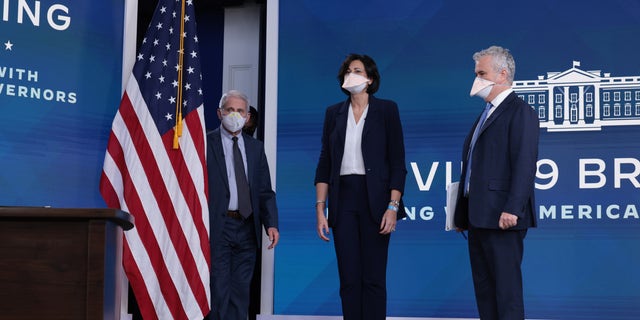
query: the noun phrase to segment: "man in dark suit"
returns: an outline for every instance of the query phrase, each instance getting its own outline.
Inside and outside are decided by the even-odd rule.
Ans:
[[[269,168],[262,143],[241,132],[247,118],[249,105],[247,96],[239,91],[231,90],[222,96],[217,113],[222,123],[220,127],[208,134],[208,149],[207,158],[209,197],[211,255],[211,294],[212,310],[209,319],[246,320],[248,311],[250,286],[258,249],[261,243],[261,226],[264,227],[271,242],[269,249],[274,248],[279,241],[278,218],[275,195],[271,185]]]
[[[477,306],[481,319],[524,319],[524,309],[521,268],[523,252],[523,242],[528,228],[536,226],[534,203],[534,183],[538,150],[539,124],[535,111],[514,93],[511,87],[515,70],[515,62],[509,50],[496,46],[474,53],[476,79],[470,95],[482,97],[488,104],[472,128],[463,145],[463,164],[454,223],[459,230],[469,230],[468,245]]]

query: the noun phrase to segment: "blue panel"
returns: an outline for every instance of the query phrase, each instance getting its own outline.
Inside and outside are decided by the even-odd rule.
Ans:
[[[3,115],[0,129],[0,205],[17,205],[69,207],[100,207],[105,205],[97,190],[106,144],[114,114],[119,105],[121,88],[122,48],[124,1],[119,0],[101,1],[5,1],[0,22],[0,109]]]
[[[530,95],[541,119],[540,164],[536,191],[539,227],[528,232],[523,267],[527,318],[582,319],[640,319],[640,249],[640,197],[640,69],[638,33],[640,4],[632,1],[421,1],[316,1],[280,0],[277,187],[283,238],[276,252],[275,314],[340,315],[337,268],[332,244],[319,241],[315,231],[315,190],[313,185],[325,107],[346,98],[336,78],[340,62],[351,52],[368,54],[376,60],[381,74],[381,87],[376,96],[397,101],[404,129],[408,171],[405,200],[411,218],[401,222],[391,240],[388,277],[388,310],[390,316],[425,317],[477,317],[465,240],[457,233],[444,231],[445,186],[448,178],[459,179],[462,142],[475,118],[482,112],[483,102],[468,95],[474,76],[473,52],[497,44],[511,49],[517,64],[515,91],[528,100]],[[605,102],[603,92],[611,90],[610,99]],[[572,110],[571,94],[576,94],[575,106]],[[614,92],[620,92],[620,101],[615,101]],[[626,113],[625,104],[630,103],[630,113]],[[616,114],[615,103],[621,104]]]

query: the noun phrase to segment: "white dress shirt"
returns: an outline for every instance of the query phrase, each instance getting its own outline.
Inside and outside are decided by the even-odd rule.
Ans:
[[[492,106],[492,107],[489,111],[487,118],[487,120],[496,109],[504,100],[513,90],[514,89],[510,88],[498,94],[491,102]]]

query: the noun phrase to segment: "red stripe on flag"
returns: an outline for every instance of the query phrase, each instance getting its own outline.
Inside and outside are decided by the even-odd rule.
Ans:
[[[149,291],[145,284],[145,282],[139,269],[135,263],[127,263],[127,277],[131,283],[132,281],[140,285],[132,287],[136,300],[138,303],[141,314],[145,320],[147,319],[154,320],[158,320],[157,312],[155,311],[153,301],[149,295]],[[131,250],[127,242],[125,240],[123,250],[123,261],[127,262],[131,262],[135,261]]]
[[[206,131],[204,127],[204,119],[200,119],[204,115],[194,112],[188,115],[184,118],[189,120],[189,126],[193,139],[195,145],[202,147],[197,149],[200,164],[202,165],[202,172],[207,172],[206,163]],[[208,252],[205,256],[207,259],[207,263],[210,267],[211,263],[209,253],[210,251],[209,234],[206,226],[197,226],[200,233],[201,244],[203,252]],[[208,181],[208,175],[203,175],[204,181],[204,192],[208,203],[209,198]],[[201,220],[194,217],[194,221],[201,221]],[[202,105],[199,109],[203,109]]]
[[[158,277],[159,282],[163,284],[161,288],[165,300],[174,317],[180,319],[187,317],[173,280],[164,261],[164,255],[158,246],[159,242],[148,219],[151,214],[160,214],[169,233],[169,240],[177,253],[183,253],[179,258],[186,275],[190,272],[197,272],[194,259],[189,250],[187,242],[178,220],[161,172],[153,155],[152,149],[145,137],[136,139],[134,134],[134,147],[148,180],[148,186],[151,190],[155,199],[147,199],[156,201],[160,211],[156,213],[146,212],[139,198],[133,198],[135,206],[127,199],[125,199],[131,212],[144,212],[144,214],[134,215],[142,243],[149,254],[152,266]],[[128,97],[121,102],[120,112],[127,128],[128,132],[133,133],[143,134],[144,130]]]
[[[162,136],[162,139],[170,160],[173,170],[178,178],[179,188],[186,199],[195,199],[186,203],[201,241],[201,250],[205,250],[204,245],[208,251],[208,234],[206,229],[202,220],[202,214],[200,203],[197,199],[197,192],[187,166],[180,150],[172,150],[174,130],[170,130]],[[168,228],[176,251],[179,257],[191,288],[195,295],[201,309],[208,309],[209,302],[206,298],[205,289],[201,281],[193,255],[181,228],[178,221],[173,207],[165,209],[173,212],[169,215],[163,214],[165,220],[176,219],[174,222],[166,222],[175,228]],[[160,188],[153,188],[156,184],[152,184],[152,189],[162,189]],[[158,190],[159,193],[166,190]]]
[[[118,198],[114,188],[113,187],[107,177],[103,171],[101,175],[100,182],[100,186],[101,194],[106,203],[108,207],[115,208],[120,207]]]
[[[180,151],[170,149],[173,142],[174,131],[171,130],[162,136],[163,144],[168,148],[167,152],[174,171],[178,179],[180,189],[186,199],[194,199],[196,200],[186,202],[200,239],[201,245],[200,249],[204,252],[209,249],[208,242],[208,234],[202,218],[202,213],[200,203],[197,199],[197,192],[192,180],[191,175]],[[175,247],[185,270],[192,270],[192,272],[185,272],[192,290],[195,294],[201,309],[208,308],[209,302],[204,294],[205,290],[198,273],[194,258],[187,243],[182,230],[176,222],[176,229],[170,230],[171,238],[176,240]],[[185,243],[180,241],[184,239]]]
[[[106,203],[109,207],[116,208],[120,208],[120,200],[114,186],[112,184],[113,182],[109,180],[107,176],[103,170],[101,177],[100,186],[101,194]],[[107,148],[107,153],[113,160],[120,159],[120,161],[114,161],[119,171],[122,172],[124,165],[124,158],[121,146],[117,138],[112,131],[109,138]],[[122,181],[122,177],[120,175],[118,180]]]
[[[184,160],[181,152],[169,152],[170,159],[175,172],[179,179],[182,191],[186,199],[197,199],[197,191],[187,165]],[[189,129],[194,145],[203,147],[197,150],[198,152],[199,161],[202,165],[202,172],[206,172],[206,162],[204,154],[205,152],[204,131],[200,121],[198,112],[191,112],[184,120],[185,124]],[[202,251],[208,254],[209,248],[208,231],[202,219],[202,210],[198,201],[190,201],[188,203],[192,218],[199,235]],[[163,135],[164,146],[171,145],[173,137],[173,131]],[[207,175],[204,176],[205,194],[208,195],[208,190]],[[206,262],[210,265],[209,258]]]
[[[152,261],[151,265],[159,282],[165,284],[161,288],[166,301],[168,297],[177,300],[177,291],[163,261],[156,261],[163,256],[158,246],[141,202],[126,165],[124,151],[112,132],[107,151],[118,168],[124,191],[122,200],[127,204],[129,210],[134,217],[135,229],[125,232],[125,237],[128,232],[137,232],[142,239],[148,239],[143,244],[148,255]],[[140,311],[145,319],[158,319],[153,303],[145,303],[152,301],[142,276],[126,241],[125,242],[123,257],[123,262],[128,279],[133,284],[132,288],[138,302]],[[117,195],[112,185],[103,173],[104,178],[101,182],[101,192],[109,206],[120,207],[120,203],[113,203],[113,197],[117,199]],[[187,317],[179,302],[176,308],[169,308],[176,319],[182,319]],[[126,93],[121,105],[130,104]],[[133,118],[137,119],[134,114]],[[149,241],[150,237],[153,241]]]

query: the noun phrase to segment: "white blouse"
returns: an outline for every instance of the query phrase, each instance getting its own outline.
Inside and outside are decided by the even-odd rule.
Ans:
[[[366,106],[358,122],[356,124],[352,106],[350,105],[349,107],[345,140],[343,156],[340,171],[340,175],[365,175],[365,169],[361,146],[363,129],[367,114],[369,105]]]

